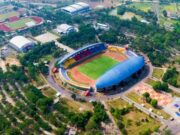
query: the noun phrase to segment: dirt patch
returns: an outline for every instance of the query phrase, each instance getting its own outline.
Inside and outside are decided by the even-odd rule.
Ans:
[[[11,66],[13,65],[20,66],[20,62],[19,61],[16,57],[17,56],[9,56],[11,57],[7,57],[5,61],[5,64]]]
[[[58,36],[49,32],[42,34],[33,38],[37,39],[36,40],[42,43],[45,43],[53,41],[59,38]]]
[[[6,67],[7,65],[10,66],[14,65],[19,66],[20,66],[20,62],[19,61],[16,57],[16,55],[11,55],[5,58],[7,59],[4,60],[0,59],[0,67],[4,70],[2,71],[7,71]]]

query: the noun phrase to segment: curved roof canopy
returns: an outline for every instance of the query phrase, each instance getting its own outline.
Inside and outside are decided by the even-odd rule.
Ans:
[[[115,85],[126,79],[132,75],[134,73],[141,69],[144,65],[144,58],[141,56],[134,56],[120,63],[108,71],[103,75],[96,81],[96,88],[99,89],[100,89],[112,86],[113,85]]]
[[[22,36],[17,36],[13,37],[10,41],[10,43],[14,45],[20,49],[29,44],[34,44],[34,42]]]
[[[91,44],[83,47],[73,52],[68,54],[61,59],[58,63],[58,65],[63,63],[64,61],[70,57],[71,57],[82,51],[91,47],[102,45],[104,45],[104,43],[93,43],[95,44]]]

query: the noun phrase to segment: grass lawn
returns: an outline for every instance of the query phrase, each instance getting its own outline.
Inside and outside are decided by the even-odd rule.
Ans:
[[[124,20],[130,20],[134,17],[135,17],[139,20],[142,18],[140,16],[135,14],[131,12],[125,12],[125,14],[119,17]]]
[[[109,69],[113,67],[114,66],[119,63],[119,62],[107,56],[102,55],[96,59],[93,60],[85,64],[83,64],[77,69],[81,72],[86,75],[95,80],[101,76],[103,74]]]
[[[20,19],[20,20],[13,22],[5,24],[12,29],[17,29],[25,27],[27,22],[29,22],[34,21],[30,18],[23,18],[25,19]]]
[[[172,12],[176,12],[177,11],[175,3],[172,3],[168,5],[161,5],[163,11],[164,10],[171,11]]]
[[[44,56],[39,60],[43,62],[44,61],[50,61],[54,58],[53,57],[52,55],[48,55]]]
[[[152,118],[149,117],[149,116],[135,108],[134,106],[130,111],[130,112],[124,115],[122,115],[122,121],[125,126],[125,128],[128,134],[131,135],[139,135],[139,133],[143,132],[148,129],[152,130],[150,131],[155,131],[157,129],[161,126],[160,122],[157,121]],[[107,102],[109,106],[114,108],[117,109],[121,109],[125,107],[129,107],[127,106],[130,104],[125,101],[121,99],[115,99],[117,100],[112,100]],[[142,119],[146,119],[149,121],[145,122],[142,122]],[[114,116],[115,121],[119,120],[118,119],[117,120]],[[139,123],[139,125],[136,124]]]
[[[163,69],[159,68],[155,68],[154,67],[152,76],[158,79],[161,79],[163,77],[164,71]]]
[[[44,95],[51,98],[54,98],[56,94],[56,91],[49,87],[48,87],[46,88],[45,88],[41,90]]]
[[[180,86],[180,72],[177,77],[177,85]]]
[[[110,12],[110,15],[119,17],[121,19],[127,20],[131,20],[134,16],[139,20],[141,20],[141,16],[134,14],[136,13],[129,12],[125,12],[124,15],[118,15],[117,13],[117,9],[118,8],[114,9]]]
[[[138,2],[140,3],[133,3],[129,5],[129,7],[133,7],[133,8],[141,10],[146,12],[151,9],[151,4],[149,3],[144,3]]]
[[[144,104],[144,107],[148,109],[151,108],[153,109],[153,112],[159,115],[162,115],[165,119],[169,119],[170,117],[171,116],[164,111],[164,110],[156,108],[154,108],[149,104],[145,102],[143,102],[142,97],[135,93],[136,92],[131,92],[125,95],[127,96],[127,97],[136,102],[140,104]]]
[[[152,86],[155,86],[153,85],[157,82],[154,80],[149,78],[144,82]]]
[[[177,55],[177,57],[176,55],[174,59],[177,64],[180,64],[180,55]]]
[[[160,19],[160,24],[163,25],[173,25],[177,23],[180,24],[178,20],[174,20],[166,17],[161,16]]]
[[[107,102],[110,107],[122,109],[122,108],[130,106],[128,105],[130,104],[120,98],[119,99],[111,100]]]
[[[33,84],[38,87],[39,86],[45,85],[46,83],[46,82],[43,77],[44,76],[40,74],[36,76],[36,80],[34,81],[33,79],[32,82]]]
[[[0,20],[3,20],[14,16],[18,16],[19,14],[20,13],[13,11],[15,12],[9,12],[4,14],[0,14]]]
[[[74,100],[66,99],[68,98],[63,98],[63,99],[70,110],[71,109],[73,111],[79,112],[86,111],[93,111],[93,107],[91,103],[87,102],[79,102]]]
[[[179,93],[172,91],[171,94],[172,92],[172,96],[180,97],[180,93]]]
[[[139,111],[140,110],[134,109],[132,109],[134,110],[129,113],[123,116],[123,122],[126,128],[128,134],[131,135],[140,135],[138,134],[143,133],[148,129],[149,129],[153,132],[157,130],[161,125],[160,122],[157,121],[150,117],[144,113]],[[143,123],[142,119],[147,119],[147,123],[145,120]]]

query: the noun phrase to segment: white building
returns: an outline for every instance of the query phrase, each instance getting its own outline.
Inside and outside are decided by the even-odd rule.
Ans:
[[[79,2],[74,4],[61,8],[61,10],[67,13],[72,15],[85,13],[91,10],[90,6],[89,5],[89,4],[83,2]]]
[[[97,31],[99,29],[107,31],[111,28],[110,27],[108,24],[97,23],[94,23],[94,27]]]
[[[75,27],[67,24],[61,24],[60,26],[59,24],[55,30],[55,32],[61,35],[66,35],[72,32],[76,32],[79,30]]]
[[[33,43],[33,41],[26,38],[22,36],[16,36],[14,37],[10,40],[10,41],[9,45],[16,50],[20,52],[26,52],[32,48],[34,47],[35,43],[34,41]]]

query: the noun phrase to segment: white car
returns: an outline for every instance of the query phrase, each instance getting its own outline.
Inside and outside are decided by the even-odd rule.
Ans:
[[[57,92],[56,95],[56,97],[60,97],[62,94],[59,92]]]

